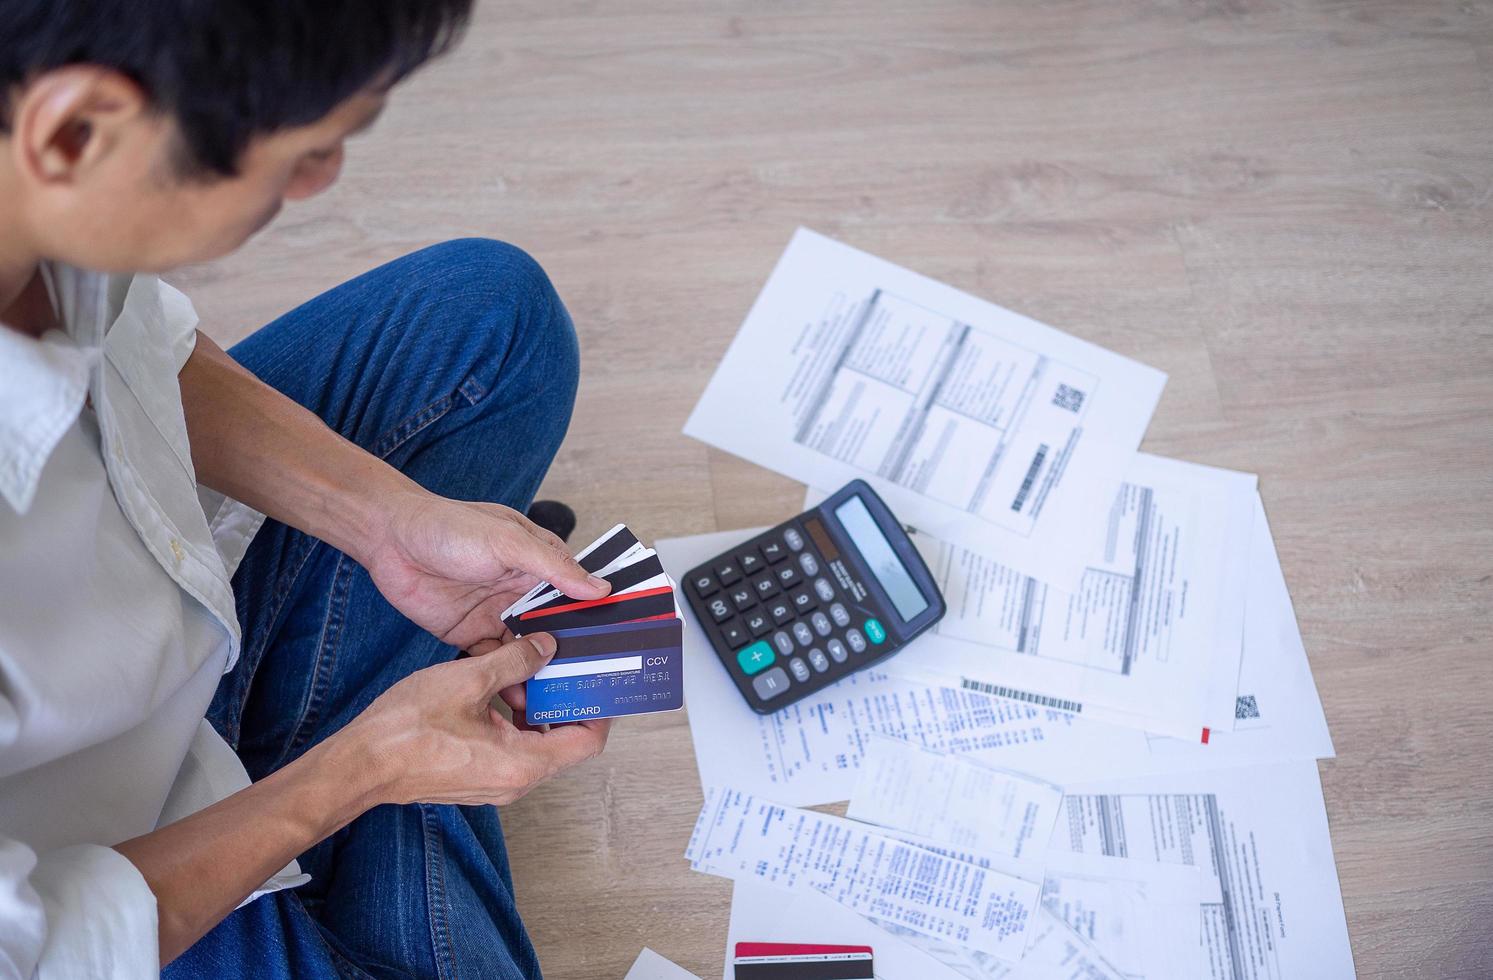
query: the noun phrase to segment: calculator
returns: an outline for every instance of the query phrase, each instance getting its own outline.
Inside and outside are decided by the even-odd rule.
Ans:
[[[864,481],[854,480],[815,507],[691,570],[685,592],[714,650],[750,707],[764,714],[783,708],[895,653],[942,617],[946,606],[922,557],[885,503]]]

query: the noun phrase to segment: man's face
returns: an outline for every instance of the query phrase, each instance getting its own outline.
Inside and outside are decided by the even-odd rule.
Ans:
[[[79,128],[79,140],[98,139],[104,144],[90,155],[86,144],[77,154],[82,164],[63,181],[35,180],[22,209],[43,255],[77,266],[103,272],[155,272],[216,258],[234,251],[273,219],[285,202],[307,198],[329,187],[340,174],[346,138],[372,124],[387,100],[384,91],[368,91],[349,98],[316,123],[255,137],[241,157],[238,176],[224,178],[216,174],[182,176],[175,162],[182,149],[175,121],[153,111],[111,116]]]

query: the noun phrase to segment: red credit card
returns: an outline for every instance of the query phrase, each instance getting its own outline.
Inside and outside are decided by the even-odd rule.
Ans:
[[[786,943],[740,942],[735,946],[734,965],[734,980],[873,980],[873,950],[868,946]]]

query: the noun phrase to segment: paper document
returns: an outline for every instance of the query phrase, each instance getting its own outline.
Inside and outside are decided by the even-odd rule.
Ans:
[[[1070,786],[1052,845],[1082,852],[1196,867],[1202,874],[1201,920],[1203,957],[1199,976],[1212,980],[1287,980],[1298,977],[1341,978],[1355,975],[1316,763],[1297,762],[1273,766],[1234,768]]]
[[[1041,884],[964,861],[878,833],[862,824],[817,812],[786,807],[725,787],[710,787],[685,855],[697,870],[735,879],[753,879],[792,890],[808,890],[830,897],[852,911],[877,918],[922,935],[1011,960],[1020,959],[1040,896]]]
[[[654,951],[645,946],[623,980],[701,980],[695,976]]]
[[[1048,857],[1042,897],[1043,909],[1068,924],[1123,976],[1148,980],[1197,980],[1202,961],[1198,910],[1201,898],[1201,874],[1198,868],[1090,854],[1052,852]]]
[[[994,556],[1021,572],[1071,590],[1089,559],[1088,549],[1154,411],[1165,374],[802,228],[781,258],[684,428],[684,433],[811,485],[837,487],[857,477],[869,481],[905,523]]]
[[[1061,788],[1023,774],[1007,771],[884,736],[869,738],[860,773],[847,813],[849,818],[907,833],[946,846],[1000,857],[1025,858],[1045,851],[1061,805]]]
[[[1233,730],[1210,732],[1211,759],[1250,763],[1335,756],[1329,730],[1261,499],[1256,495],[1254,533],[1251,538],[1244,650],[1238,683]],[[1152,752],[1170,758],[1182,750],[1172,739],[1153,739]]]
[[[888,669],[925,668],[961,677],[962,686],[1076,712],[1105,721],[1196,740],[1204,727],[1233,728],[1243,631],[1249,547],[1255,512],[1255,476],[1137,453],[1089,546],[1089,562],[1078,589],[1068,593],[970,549],[921,533],[912,535],[946,599],[947,614],[917,646],[917,657],[899,657]],[[805,507],[817,504],[829,492],[811,488]]]

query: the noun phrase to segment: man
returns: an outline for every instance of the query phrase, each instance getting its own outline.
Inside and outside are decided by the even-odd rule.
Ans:
[[[606,722],[531,730],[492,706],[522,707],[522,685],[554,652],[548,636],[513,641],[497,614],[541,577],[584,599],[607,589],[580,569],[558,539],[522,516],[564,434],[575,390],[578,357],[571,322],[542,271],[518,249],[485,241],[450,242],[395,261],[291,311],[226,354],[198,331],[190,303],[152,274],[232,252],[288,202],[312,196],[336,180],[346,138],[373,123],[395,83],[454,41],[470,0],[6,0],[0,7],[0,845],[0,976],[539,976],[537,962],[517,915],[497,811],[543,778],[602,751]]]

